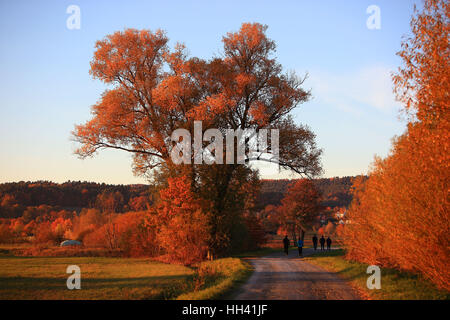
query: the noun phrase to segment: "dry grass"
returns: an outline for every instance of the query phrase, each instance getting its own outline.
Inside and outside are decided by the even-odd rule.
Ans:
[[[171,299],[186,291],[191,289],[193,270],[184,266],[163,264],[147,259],[108,258],[102,257],[23,257],[1,256],[0,261],[0,299],[134,299]],[[67,276],[66,271],[67,265],[78,265],[81,270],[81,290],[68,290],[66,286]]]
[[[248,278],[251,273],[251,268],[249,264],[237,258],[225,258],[212,261],[204,262],[199,265],[194,277],[195,290],[181,295],[176,299],[181,300],[196,300],[219,299],[223,298],[236,287]]]

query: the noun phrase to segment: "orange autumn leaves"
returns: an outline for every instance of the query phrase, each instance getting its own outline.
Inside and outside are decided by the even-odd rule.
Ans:
[[[75,152],[81,157],[92,156],[98,149],[111,148],[131,152],[134,157],[134,171],[139,174],[145,174],[155,168],[171,164],[170,151],[172,145],[170,138],[173,131],[180,128],[192,129],[194,120],[203,120],[203,130],[210,128],[225,129],[245,129],[278,128],[281,135],[288,139],[293,136],[283,132],[285,128],[298,131],[290,146],[280,148],[280,164],[287,169],[313,176],[320,172],[319,157],[321,152],[316,148],[313,135],[308,134],[306,127],[297,127],[289,116],[289,111],[310,99],[310,93],[302,88],[303,80],[294,74],[283,73],[282,67],[273,56],[276,44],[265,35],[267,27],[257,23],[244,23],[238,32],[229,33],[223,38],[224,50],[223,57],[215,57],[208,60],[188,56],[184,45],[178,44],[172,49],[168,47],[168,39],[163,31],[156,31],[128,29],[114,33],[97,42],[90,72],[93,77],[111,86],[92,108],[93,118],[89,121],[74,128],[73,139],[81,144]]]
[[[204,203],[193,194],[190,188],[190,183],[184,175],[180,177],[168,178],[168,186],[159,192],[159,199],[149,210],[142,212],[131,212],[113,216],[111,220],[84,237],[84,244],[93,247],[102,247],[121,251],[125,256],[159,256],[164,260],[168,262],[182,263],[187,265],[204,260],[208,249],[208,237],[209,233]]]
[[[206,257],[208,234],[207,220],[202,203],[190,190],[190,183],[185,176],[174,178],[168,178],[168,186],[160,191],[158,201],[146,211],[117,214],[103,213],[104,217],[107,221],[90,228],[89,232],[83,236],[83,244],[89,247],[99,247],[117,251],[118,249],[124,256],[159,256],[166,261],[187,264],[191,264],[202,260]]]
[[[403,65],[393,77],[394,85],[394,90],[400,100],[404,103],[405,111],[422,122],[430,122],[443,120],[449,121],[449,114],[450,94],[449,90],[450,76],[450,48],[449,43],[450,25],[449,21],[450,11],[450,4],[443,0],[426,0],[423,12],[414,16],[411,21],[412,34],[402,44],[402,49],[398,54],[402,59]]]
[[[127,29],[122,32],[117,32],[96,43],[93,61],[91,63],[91,69],[90,73],[95,77],[107,83],[120,82],[130,82],[136,80],[142,90],[148,85],[152,85],[150,81],[156,81],[156,77],[163,62],[163,58],[162,54],[167,51],[167,44],[168,40],[163,31],[159,30],[153,33],[146,30],[139,31],[134,29]]]
[[[208,243],[209,227],[207,223],[207,217],[204,211],[205,206],[195,197],[190,188],[190,183],[186,177],[168,178],[168,187],[160,192],[161,201],[156,210],[157,214],[156,218],[160,226],[157,238],[159,244],[171,261],[181,262],[185,264],[191,264],[195,262],[202,261],[206,256],[208,248]]]
[[[321,203],[321,197],[320,193],[312,180],[304,179],[299,179],[292,183],[289,187],[284,198],[282,199],[281,204],[277,209],[279,218],[279,221],[284,229],[292,232],[294,239],[298,233],[302,239],[306,231],[310,228],[313,221],[322,210]]]
[[[449,184],[450,178],[448,165],[449,161],[449,150],[444,147],[448,140],[443,133],[439,139],[435,132],[427,132],[422,129],[420,125],[411,125],[407,133],[395,142],[391,154],[384,160],[378,158],[366,184],[355,184],[354,199],[348,215],[350,222],[344,229],[344,241],[348,249],[348,257],[359,261],[421,273],[441,287],[450,289],[450,274],[448,267],[450,260],[450,231]]]
[[[409,271],[420,273],[440,287],[450,290],[450,272],[448,268],[450,261],[450,209],[449,205],[450,175],[449,123],[450,61],[448,38],[450,23],[450,4],[446,1],[426,0],[423,12],[417,13],[411,23],[413,35],[405,41],[399,54],[403,58],[404,64],[393,78],[397,94],[405,105],[405,109],[411,116],[406,133],[395,139],[390,155],[384,159],[376,159],[373,169],[367,182],[355,184],[354,198],[348,217],[351,223],[347,225],[344,231],[344,240],[348,250],[348,257],[366,263],[398,268]]]

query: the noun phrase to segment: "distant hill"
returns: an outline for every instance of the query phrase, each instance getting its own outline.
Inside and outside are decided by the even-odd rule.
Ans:
[[[135,197],[144,196],[148,196],[149,192],[149,186],[136,184],[134,185],[111,185],[103,183],[102,184],[90,182],[73,181],[69,181],[60,184],[49,181],[39,181],[29,182],[20,181],[22,182],[4,183],[0,184],[0,218],[5,217],[12,217],[21,216],[26,207],[35,207],[44,205],[63,208],[69,210],[78,210],[82,208],[90,208],[95,207],[99,195],[103,193],[113,193],[118,192],[123,196],[122,203],[127,204]],[[6,210],[5,207],[14,208],[13,216],[11,216],[11,210]]]
[[[356,176],[347,176],[345,177],[323,178],[313,180],[317,187],[323,195],[323,205],[327,207],[347,207],[350,203],[352,199],[351,192],[351,187]],[[289,184],[296,180],[294,179],[291,180],[287,179],[282,179],[278,180],[262,180],[261,193],[258,199],[258,205],[262,208],[270,204],[276,206],[280,204]]]

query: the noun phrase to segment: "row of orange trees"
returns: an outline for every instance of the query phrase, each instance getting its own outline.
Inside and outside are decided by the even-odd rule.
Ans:
[[[0,220],[0,243],[31,241],[38,248],[57,245],[66,239],[74,239],[82,242],[82,251],[90,252],[91,249],[99,250],[105,255],[111,254],[135,257],[139,256],[154,257],[158,256],[165,261],[186,264],[188,265],[206,259],[209,250],[208,243],[210,239],[211,226],[208,222],[210,215],[210,202],[199,197],[191,189],[191,183],[185,175],[163,179],[168,182],[155,191],[155,204],[145,210],[122,213],[117,213],[112,210],[83,209],[79,215],[74,212],[65,211],[55,212],[51,211],[40,215],[25,225],[22,218]],[[264,233],[258,219],[253,214],[247,214],[240,217],[234,215],[230,252],[242,251],[255,249],[264,242]],[[242,192],[249,196],[249,200],[254,198],[247,184]],[[50,248],[47,254],[55,254],[60,251]],[[246,201],[245,207],[252,206],[252,201]],[[52,208],[43,207],[41,211]]]
[[[450,3],[442,0],[426,0],[422,12],[416,12],[411,22],[412,35],[404,41],[399,55],[405,63],[393,77],[396,95],[404,103],[408,121],[407,130],[403,135],[395,139],[389,156],[384,159],[376,159],[367,182],[354,183],[354,198],[349,213],[350,224],[346,226],[344,240],[348,250],[348,258],[372,264],[393,267],[423,274],[441,288],[450,289],[450,254],[449,165],[450,161],[449,152],[450,51],[448,41],[450,13]]]

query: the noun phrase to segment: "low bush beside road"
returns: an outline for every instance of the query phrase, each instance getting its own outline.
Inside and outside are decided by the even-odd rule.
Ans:
[[[181,295],[176,299],[183,300],[195,300],[218,299],[222,298],[239,285],[243,283],[250,275],[252,271],[249,263],[237,258],[225,258],[216,260],[204,262],[199,265],[194,275],[194,290],[190,292]]]

